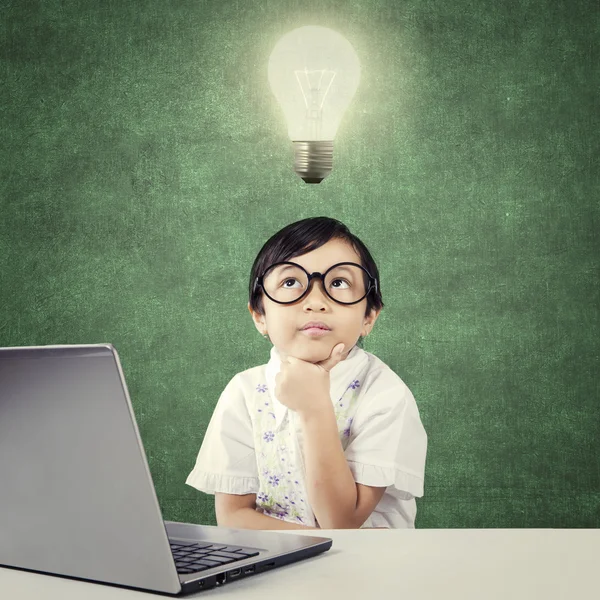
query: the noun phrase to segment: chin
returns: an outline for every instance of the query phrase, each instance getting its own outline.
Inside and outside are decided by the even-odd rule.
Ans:
[[[329,357],[331,353],[332,347],[328,347],[320,346],[322,347],[317,347],[305,349],[300,350],[296,355],[299,359],[310,362],[314,363],[319,362],[325,360]],[[293,357],[296,354],[292,354]]]

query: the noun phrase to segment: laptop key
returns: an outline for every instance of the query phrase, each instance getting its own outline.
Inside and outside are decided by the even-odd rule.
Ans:
[[[210,561],[215,562],[221,564],[226,564],[232,562],[233,562],[237,559],[227,557],[223,557],[212,554],[200,559],[202,561]],[[193,561],[196,562],[198,561]]]
[[[241,547],[239,546],[226,546],[222,548],[218,551],[232,552],[236,552],[236,551],[241,549]]]
[[[223,564],[217,562],[205,560],[201,560],[194,563],[193,564],[194,567],[198,567],[211,568],[220,566]]]
[[[259,552],[257,551],[251,551],[249,550],[244,552],[240,551],[234,554],[240,555],[242,559],[259,555]]]
[[[193,572],[197,572],[205,570],[212,567],[210,567],[206,565],[200,565],[196,563],[192,563],[194,564],[189,565],[188,569],[189,568],[193,569]],[[214,566],[219,566],[217,565],[211,565]]]
[[[217,551],[219,552],[211,553],[207,558],[217,557],[221,557],[228,558],[232,560],[241,560],[247,556],[243,556],[238,553],[233,553],[222,551]]]
[[[190,546],[195,544],[195,542],[170,542],[170,545],[173,546],[185,547]]]

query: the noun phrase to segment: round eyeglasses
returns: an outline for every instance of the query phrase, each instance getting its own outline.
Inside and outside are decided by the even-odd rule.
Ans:
[[[373,289],[377,292],[377,281],[363,266],[350,262],[338,263],[329,268],[324,274],[317,272],[310,274],[301,266],[292,262],[285,261],[271,265],[262,276],[256,277],[254,289],[260,286],[268,297],[273,301],[280,304],[290,304],[298,301],[308,294],[313,279],[321,279],[326,295],[337,303],[348,305],[356,304],[365,298]]]

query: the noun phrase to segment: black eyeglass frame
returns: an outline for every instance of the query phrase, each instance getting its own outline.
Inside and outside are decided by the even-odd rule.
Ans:
[[[359,264],[351,262],[341,262],[334,265],[329,268],[322,274],[319,272],[314,272],[311,274],[299,264],[289,261],[284,261],[272,264],[264,271],[262,275],[256,277],[254,287],[254,293],[259,286],[268,298],[274,302],[285,305],[297,303],[301,300],[310,292],[313,279],[320,279],[324,290],[327,296],[336,303],[344,305],[353,305],[358,303],[365,299],[374,288],[376,294],[378,289],[377,279],[370,274],[366,268]],[[268,294],[263,283],[265,274],[271,269],[277,266],[287,264],[298,267],[305,272],[308,278],[308,283],[305,292],[298,298],[292,301],[286,302],[282,302],[274,299]],[[330,271],[342,265],[352,265],[360,268],[366,273],[369,279],[369,283],[368,288],[364,296],[358,300],[353,302],[342,302],[332,297],[328,292],[325,285],[325,278]]]

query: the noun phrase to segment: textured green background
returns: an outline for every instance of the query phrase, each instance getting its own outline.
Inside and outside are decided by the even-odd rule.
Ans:
[[[429,439],[425,497],[418,501],[417,527],[600,527],[599,141],[599,26],[597,2],[516,1],[318,1],[78,0],[0,1],[0,346],[112,342],[120,353],[161,505],[166,519],[214,523],[212,499],[184,485],[218,396],[233,374],[268,360],[269,345],[254,328],[246,308],[248,271],[263,242],[279,228],[303,217],[326,215],[340,219],[368,245],[380,267],[385,308],[365,347],[391,366],[413,390]],[[320,185],[305,185],[292,171],[292,146],[267,82],[268,55],[281,34],[304,24],[324,24],[348,37],[363,64],[360,88],[337,135],[333,174]]]

